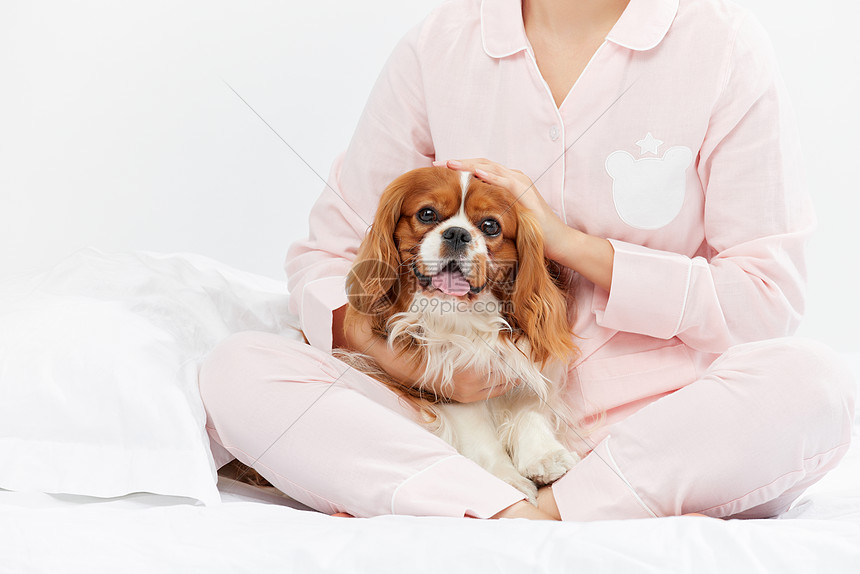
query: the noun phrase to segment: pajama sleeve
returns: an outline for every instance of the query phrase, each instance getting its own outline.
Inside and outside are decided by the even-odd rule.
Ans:
[[[805,289],[805,244],[816,221],[801,179],[799,144],[793,117],[766,34],[750,16],[739,28],[726,66],[724,87],[714,106],[696,167],[705,194],[704,223],[708,252],[692,257],[612,240],[615,255],[610,293],[598,289],[592,307],[597,322],[604,327],[667,339],[677,336],[691,347],[705,352],[720,353],[736,343],[789,335],[797,328],[804,309]]]
[[[303,330],[311,345],[330,352],[332,344],[332,311],[346,304],[345,279],[360,243],[372,222],[382,190],[397,176],[414,168],[431,165],[434,153],[424,106],[422,73],[419,58],[420,27],[416,27],[402,39],[389,58],[370,95],[347,151],[334,162],[328,181],[310,214],[308,238],[294,243],[289,249],[285,264],[290,294],[290,309],[300,317]]]

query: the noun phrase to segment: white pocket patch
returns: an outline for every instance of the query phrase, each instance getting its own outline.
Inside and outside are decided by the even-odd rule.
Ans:
[[[665,226],[677,216],[683,204],[686,190],[686,171],[692,161],[693,155],[689,148],[682,146],[667,149],[662,158],[642,158],[637,160],[627,151],[615,151],[607,157],[605,164],[606,171],[613,180],[613,199],[617,213],[626,224],[639,229],[655,229]]]

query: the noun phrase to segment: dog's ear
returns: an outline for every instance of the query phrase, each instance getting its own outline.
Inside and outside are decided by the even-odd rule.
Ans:
[[[358,250],[357,254],[346,280],[347,295],[350,305],[358,312],[371,315],[378,315],[394,304],[398,295],[398,273],[400,261],[394,233],[401,214],[403,200],[409,189],[409,183],[398,177],[383,193],[374,220]]]
[[[548,359],[569,360],[575,354],[576,348],[573,343],[568,314],[567,298],[548,270],[548,262],[544,256],[544,242],[540,227],[533,215],[525,209],[519,209],[517,214],[518,224],[516,242],[519,262],[511,302],[512,319],[530,342],[533,360],[543,365]]]

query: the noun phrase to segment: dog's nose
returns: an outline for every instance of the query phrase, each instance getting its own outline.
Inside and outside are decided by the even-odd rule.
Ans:
[[[470,242],[472,238],[469,232],[465,229],[461,227],[451,227],[442,232],[442,238],[444,242],[450,245],[453,250],[458,250]]]

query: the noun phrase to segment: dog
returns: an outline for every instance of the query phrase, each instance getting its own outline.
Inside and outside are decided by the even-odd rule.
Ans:
[[[570,273],[545,258],[543,238],[536,220],[506,189],[489,184],[468,173],[441,167],[417,168],[395,179],[383,192],[372,226],[361,244],[346,280],[348,303],[344,321],[345,327],[369,319],[373,333],[385,340],[405,360],[424,367],[417,381],[399,381],[385,373],[370,357],[339,349],[334,355],[388,385],[417,407],[427,428],[479,465],[524,493],[536,505],[537,487],[555,482],[580,459],[561,443],[569,413],[559,395],[566,376],[567,366],[577,352],[572,335],[568,284]],[[455,374],[465,369],[487,374],[489,383],[508,385],[511,389],[499,397],[461,404],[450,400]]]

